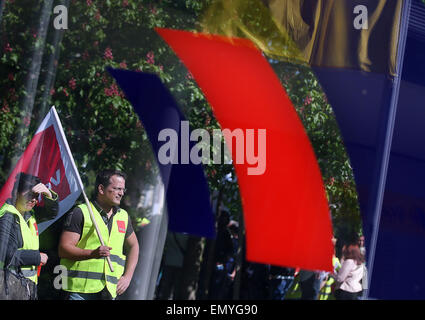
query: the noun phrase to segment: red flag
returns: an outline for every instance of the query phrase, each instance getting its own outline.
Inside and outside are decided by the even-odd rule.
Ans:
[[[39,230],[40,234],[44,230],[52,223],[58,219],[71,208],[80,194],[81,188],[78,182],[80,178],[76,168],[66,139],[58,116],[53,106],[46,116],[36,132],[30,143],[18,161],[15,167],[0,192],[0,206],[11,196],[16,174],[23,172],[39,177],[43,183],[58,194],[59,200],[59,213],[55,220],[44,222],[39,225]],[[43,203],[38,204],[43,206]]]
[[[250,175],[248,162],[239,164],[232,149],[232,154],[240,188],[246,228],[247,259],[256,262],[315,270],[332,270],[332,228],[328,205],[320,171],[312,146],[291,102],[271,67],[258,49],[248,40],[166,29],[156,29],[182,60],[193,75],[211,105],[222,128],[246,131],[251,128],[267,129],[266,169],[258,175]]]

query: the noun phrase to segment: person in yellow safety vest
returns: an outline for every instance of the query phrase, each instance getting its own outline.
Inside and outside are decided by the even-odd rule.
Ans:
[[[288,300],[299,300],[301,297],[301,291],[299,281],[299,276],[300,268],[296,268],[295,270],[294,277],[294,281],[291,287],[288,291],[289,292],[285,295],[285,299]]]
[[[126,291],[130,283],[138,261],[139,251],[139,244],[127,212],[119,206],[126,190],[125,185],[126,177],[124,173],[114,170],[104,170],[97,175],[95,186],[95,195],[90,204],[105,245],[101,245],[90,216],[87,204],[81,204],[68,213],[64,223],[64,227],[58,248],[61,264],[67,269],[62,274],[62,289],[68,292],[68,300],[107,300],[114,299]],[[113,273],[109,267],[106,257],[110,258],[113,268]],[[127,250],[127,256],[124,255],[124,245]]]
[[[333,274],[329,274],[327,279],[325,283],[320,292],[319,299],[320,300],[327,300],[330,298],[332,291],[332,286],[335,282],[335,278],[334,277],[335,275],[341,267],[341,265],[339,260],[335,255],[332,260],[333,265],[334,269],[334,273]]]
[[[328,300],[331,296],[332,291],[332,287],[335,283],[335,276],[341,267],[341,264],[338,258],[336,257],[335,252],[335,247],[337,239],[333,236],[332,241],[332,242],[334,246],[334,252],[332,260],[333,268],[333,274],[328,274],[327,279],[321,289],[319,296],[319,300]]]
[[[41,181],[38,177],[21,172],[15,178],[15,182],[11,194],[11,198],[7,199],[0,209],[0,268],[1,272],[0,285],[0,299],[14,299],[18,300],[37,299],[38,267],[47,263],[48,255],[39,251],[39,239],[37,223],[49,220],[55,218],[58,212],[58,197],[56,193],[49,189]],[[40,197],[43,201],[44,206],[36,206]]]

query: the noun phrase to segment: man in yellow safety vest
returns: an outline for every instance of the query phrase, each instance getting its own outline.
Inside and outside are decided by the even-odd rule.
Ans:
[[[90,203],[94,216],[105,244],[104,246],[100,245],[99,239],[89,213],[88,204],[81,204],[68,213],[64,223],[64,228],[59,245],[59,255],[62,259],[60,264],[67,269],[62,275],[62,289],[69,292],[68,300],[83,300],[114,299],[128,288],[138,261],[139,249],[138,241],[127,212],[119,207],[122,198],[125,192],[125,174],[115,170],[104,170],[97,175],[95,187],[95,198]],[[110,258],[113,268],[113,272],[109,268],[106,257]],[[124,245],[127,250],[127,256],[124,255]]]

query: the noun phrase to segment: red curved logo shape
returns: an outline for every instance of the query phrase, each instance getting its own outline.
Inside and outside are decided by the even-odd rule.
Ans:
[[[332,271],[332,256],[333,252],[331,219],[320,170],[313,149],[303,126],[292,104],[278,78],[262,54],[249,40],[166,29],[155,29],[171,47],[190,71],[207,98],[222,129],[237,130],[266,130],[266,166],[263,174],[249,174],[250,164],[246,161],[236,161],[236,154],[232,149],[232,156],[238,178],[244,213],[246,232],[246,256],[249,261],[312,270],[321,270]]]

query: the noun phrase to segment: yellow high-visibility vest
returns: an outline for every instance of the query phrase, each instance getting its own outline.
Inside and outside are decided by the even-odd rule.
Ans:
[[[124,272],[126,258],[123,253],[123,249],[128,222],[128,214],[124,209],[119,209],[113,217],[112,228],[110,233],[100,214],[91,203],[93,213],[106,247],[107,246],[111,247],[110,256],[114,272],[111,271],[107,262],[106,258],[92,259],[77,261],[61,258],[61,265],[65,266],[68,271],[63,273],[62,284],[65,291],[81,293],[96,293],[101,291],[105,286],[114,299],[116,296],[116,288],[118,281]],[[101,245],[94,226],[90,217],[89,211],[86,204],[79,205],[84,217],[84,224],[82,234],[77,246],[78,248],[90,250],[95,250]]]
[[[327,300],[330,298],[332,291],[332,286],[335,282],[335,279],[331,277],[329,277],[321,291],[320,290],[319,300]],[[332,262],[334,269],[335,274],[341,267],[341,266],[340,262],[338,258],[334,256],[332,260]]]
[[[17,209],[12,205],[5,203],[0,209],[0,218],[7,212],[11,213],[18,217],[16,221],[20,226],[21,233],[23,241],[23,246],[17,250],[39,250],[39,244],[38,229],[36,221],[32,212],[31,216],[27,222]],[[25,266],[20,268],[24,276],[37,284],[38,280],[37,271],[37,266]],[[4,269],[4,261],[0,261],[0,266]]]

